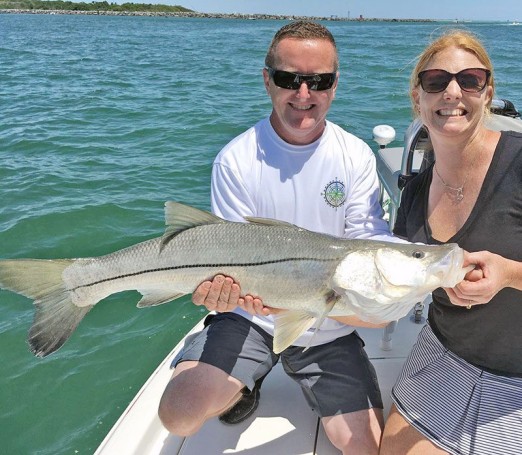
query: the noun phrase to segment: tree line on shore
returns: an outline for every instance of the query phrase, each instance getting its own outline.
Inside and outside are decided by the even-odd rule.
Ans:
[[[105,1],[75,2],[68,0],[0,0],[0,13],[22,13],[45,14],[55,14],[55,12],[63,12],[60,14],[94,14],[117,15],[174,16],[179,17],[253,19],[292,20],[318,20],[358,22],[362,21],[381,22],[434,22],[430,19],[401,19],[349,18],[333,16],[327,17],[315,17],[288,15],[283,16],[270,14],[216,13],[202,13],[177,5],[130,3],[130,2],[119,4]]]
[[[129,3],[118,4],[105,1],[93,1],[89,3],[57,0],[0,0],[0,9],[23,10],[83,11],[113,11],[117,12],[124,11],[163,12],[192,12],[192,10],[177,5],[151,4]]]

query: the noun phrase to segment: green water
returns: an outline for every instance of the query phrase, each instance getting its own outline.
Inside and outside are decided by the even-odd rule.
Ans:
[[[263,87],[261,75],[265,51],[274,32],[283,25],[283,21],[34,15],[0,15],[0,258],[28,257],[45,258],[101,255],[163,233],[163,202],[170,198],[203,208],[209,207],[209,181],[212,159],[226,142],[269,113],[270,104]],[[29,351],[25,338],[34,313],[30,300],[0,290],[0,454],[91,454],[154,368],[203,313],[186,298],[159,307],[136,310],[137,293],[129,292],[108,298],[89,313],[63,349],[45,359],[36,359]],[[400,141],[410,118],[407,88],[412,59],[421,51],[431,33],[444,24],[364,23],[328,23],[339,44],[342,77],[329,119],[370,142],[373,125],[387,123],[395,127]],[[522,107],[521,67],[519,55],[522,39],[522,28],[500,24],[466,24],[482,36],[492,56],[496,70],[498,95]]]

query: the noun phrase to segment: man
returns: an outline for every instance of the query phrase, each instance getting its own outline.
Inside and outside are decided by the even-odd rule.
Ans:
[[[220,153],[214,162],[212,180],[212,209],[219,216],[234,221],[244,221],[244,216],[266,217],[289,222],[313,231],[354,238],[389,238],[388,225],[382,218],[374,157],[369,147],[359,139],[325,119],[335,95],[339,73],[338,55],[334,39],[326,27],[312,22],[301,21],[288,24],[276,33],[268,50],[263,71],[264,84],[273,106],[271,115],[230,142]],[[249,296],[240,299],[240,288],[228,277],[217,276],[212,282],[205,282],[194,292],[193,301],[219,312],[204,330],[185,349],[161,400],[159,414],[165,426],[176,435],[194,434],[208,418],[219,415],[231,423],[240,421],[247,401],[246,416],[256,408],[261,381],[280,358],[287,374],[299,383],[310,406],[321,418],[328,438],[344,453],[377,454],[383,425],[382,402],[374,370],[365,353],[354,326],[372,326],[353,317],[328,318],[317,331],[311,329],[278,356],[272,352],[273,310],[263,306],[260,299]]]

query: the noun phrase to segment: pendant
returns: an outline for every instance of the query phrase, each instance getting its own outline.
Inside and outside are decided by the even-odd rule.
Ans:
[[[461,202],[464,197],[463,193],[463,189],[462,188],[458,188],[456,189],[455,198],[456,202]]]

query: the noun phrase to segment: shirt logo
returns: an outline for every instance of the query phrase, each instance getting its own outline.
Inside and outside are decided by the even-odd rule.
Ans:
[[[335,208],[342,206],[346,199],[346,195],[345,184],[336,178],[336,179],[328,183],[325,188],[323,193],[321,193],[325,200],[328,205]]]

